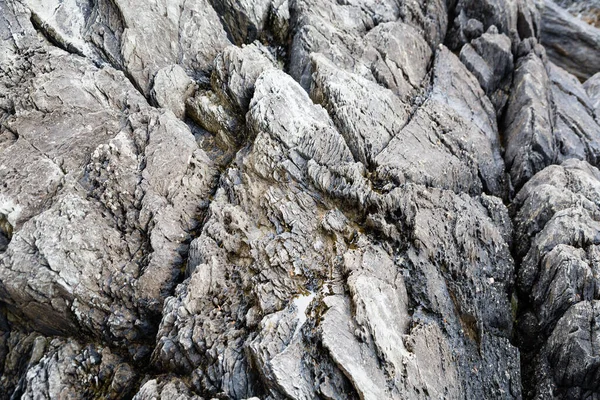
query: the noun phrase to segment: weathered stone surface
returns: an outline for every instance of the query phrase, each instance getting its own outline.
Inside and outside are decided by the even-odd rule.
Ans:
[[[575,158],[589,161],[592,165],[597,165],[600,160],[600,125],[596,122],[594,106],[585,89],[575,77],[562,69],[550,63],[549,68],[549,77],[552,82],[552,97],[555,110],[554,135],[557,139],[558,151],[557,160],[560,162],[566,159]]]
[[[135,389],[137,375],[132,366],[123,361],[121,357],[112,353],[109,348],[92,345],[84,346],[73,340],[51,339],[38,336],[34,339],[31,349],[31,355],[25,366],[23,377],[19,382],[14,395],[24,399],[85,398],[97,398],[116,399],[132,395]]]
[[[524,19],[523,16],[527,16],[531,25],[531,17],[535,13],[527,3],[531,3],[530,1],[514,0],[459,0],[455,2],[454,14],[455,16],[453,21],[449,21],[450,27],[450,38],[449,42],[452,48],[459,49],[470,40],[474,38],[474,33],[477,29],[473,30],[474,26],[481,26],[482,31],[486,31],[493,26],[498,29],[499,33],[507,35],[512,41],[517,42],[519,39],[519,35],[518,28],[519,18]],[[527,32],[529,36],[534,36],[533,32]],[[532,31],[530,27],[527,31]],[[522,36],[522,40],[527,36]]]
[[[518,188],[532,176],[554,161],[556,152],[556,140],[552,134],[552,120],[551,103],[549,91],[549,79],[543,62],[538,55],[532,52],[518,60],[514,78],[514,88],[509,99],[504,122],[505,128],[505,162],[514,186]]]
[[[185,115],[185,104],[187,99],[194,93],[195,89],[193,81],[188,77],[183,69],[179,65],[175,65],[159,70],[154,78],[153,88],[151,93],[152,97],[158,106],[171,111],[179,118],[183,119]]]
[[[513,56],[511,50],[511,41],[506,35],[502,34],[493,33],[491,28],[488,32],[473,40],[472,43],[467,44],[461,49],[460,58],[467,68],[475,75],[486,94],[492,101],[497,111],[500,116],[507,101],[508,93],[512,82],[513,62]]]
[[[411,1],[223,0],[134,2],[129,0],[74,1],[0,0],[0,398],[275,399],[364,399],[593,398],[598,395],[597,314],[600,243],[600,144],[598,74],[581,83],[582,73],[550,61],[540,41],[542,2],[535,0],[423,0]],[[593,58],[576,49],[572,37],[567,51]]]
[[[287,395],[295,398],[377,396],[417,398],[426,391],[458,399],[463,392],[489,394],[491,389],[519,395],[516,352],[505,339],[511,336],[510,305],[501,282],[510,282],[514,270],[504,237],[506,218],[499,218],[503,205],[493,201],[480,203],[437,189],[430,196],[424,187],[405,185],[384,196],[374,192],[364,175],[364,166],[355,159],[347,142],[353,132],[340,133],[324,109],[314,104],[298,84],[277,69],[266,69],[258,78],[246,122],[254,136],[252,148],[241,152],[221,178],[221,186],[214,199],[200,237],[192,242],[188,270],[190,276],[167,302],[153,361],[164,369],[189,371],[194,391],[202,388],[240,398],[261,392],[257,382],[262,382],[271,396]],[[488,257],[481,252],[482,263],[495,265],[489,276],[479,275],[486,269],[461,263],[446,278],[438,273],[464,257],[465,244],[445,251],[447,259],[421,253],[447,243],[441,232],[467,229],[469,223],[455,220],[463,208],[475,214],[489,237],[495,237]],[[390,240],[401,241],[399,226],[414,228],[415,248],[402,254],[376,244],[371,235],[358,232],[354,222],[339,211],[326,211],[336,199],[357,202],[360,209],[374,208],[367,224]],[[485,378],[467,382],[460,377],[473,368],[484,370],[500,360],[509,372],[492,383]],[[429,310],[412,327],[408,296],[400,271],[413,274],[411,298]],[[327,60],[314,58],[327,86],[335,83],[327,69],[335,69]],[[500,346],[490,359],[476,355],[478,346]],[[491,284],[489,296],[476,301],[469,293]],[[429,211],[409,217],[413,201]],[[345,188],[335,181],[353,174],[355,181]],[[315,352],[311,342],[322,342],[328,353]],[[368,81],[355,78],[349,85],[373,85]],[[433,281],[417,285],[418,276],[427,276]],[[360,350],[365,360],[352,357],[355,348]],[[439,381],[438,376],[455,376],[452,381]],[[371,392],[383,385],[390,389],[381,393]],[[448,226],[435,223],[449,216]],[[411,219],[396,221],[395,215],[405,215]],[[318,192],[322,191],[333,199],[326,201]],[[344,344],[339,340],[343,331],[348,339]],[[348,73],[335,79],[353,79]],[[460,360],[465,363],[456,365],[449,360]],[[358,250],[348,248],[355,241]],[[434,262],[421,265],[420,259]],[[386,359],[382,368],[378,357]],[[455,282],[446,287],[445,279]],[[343,290],[347,283],[350,297]],[[428,339],[418,338],[425,331]],[[296,377],[290,386],[289,375]],[[365,145],[354,143],[355,149]]]
[[[202,400],[202,397],[192,393],[185,383],[176,378],[161,377],[159,378],[150,380],[143,385],[133,399],[138,400],[150,400],[154,399],[177,400]]]
[[[600,123],[600,72],[593,76],[588,79],[583,85],[591,101],[591,106],[593,107],[596,118],[596,121]]]
[[[596,330],[593,304],[600,292],[598,264],[600,233],[598,199],[600,184],[600,171],[583,161],[569,160],[558,166],[550,166],[533,177],[523,188],[514,200],[517,255],[523,259],[519,273],[518,285],[527,306],[523,308],[519,326],[525,358],[531,366],[525,370],[527,382],[531,382],[528,395],[547,396],[556,396],[560,398],[585,397],[584,393],[597,392],[597,387],[590,383],[597,372],[597,364],[593,361],[597,356],[592,349]],[[575,356],[578,362],[566,365]],[[581,330],[582,335],[574,333]]]
[[[87,56],[99,65],[106,62],[127,73],[144,94],[149,94],[152,80],[158,71],[173,64],[179,64],[193,77],[208,72],[217,53],[229,44],[224,30],[219,21],[219,17],[212,7],[208,0],[191,2],[183,0],[177,2],[158,0],[149,3],[142,7],[134,1],[125,0],[116,2],[105,0],[94,4],[72,0],[65,2],[32,0],[24,2],[32,16],[32,21],[47,39],[69,52]]]
[[[248,0],[213,0],[212,4],[223,20],[226,29],[233,39],[235,44],[240,45],[246,43],[250,43],[262,36],[263,31],[266,27],[273,1],[271,0],[260,0],[256,1]]]
[[[565,8],[573,15],[581,19],[591,25],[598,27],[600,27],[600,2],[597,0],[580,1],[576,0],[560,0],[556,2],[562,7]]]
[[[2,398],[7,398],[17,391],[22,377],[25,373],[27,366],[31,363],[36,363],[42,357],[45,350],[46,339],[35,333],[26,333],[15,329],[11,329],[11,325],[5,315],[6,311],[5,309],[0,318],[0,386],[3,390],[2,394]]]
[[[2,81],[6,88],[4,99],[10,107],[2,122],[3,132],[12,132],[13,139],[2,148],[0,173],[3,184],[0,190],[3,246],[0,258],[2,300],[16,313],[27,319],[26,325],[49,334],[85,334],[121,345],[129,344],[134,353],[149,351],[141,343],[151,337],[156,328],[153,320],[162,307],[163,300],[179,275],[178,268],[184,261],[181,255],[215,182],[215,170],[212,162],[197,145],[187,126],[170,113],[152,109],[123,74],[107,66],[99,68],[87,60],[32,40],[32,50],[23,58],[23,64],[3,64]],[[15,51],[22,51],[15,41]]]
[[[537,44],[528,54],[521,56],[518,61],[513,83],[514,88],[509,99],[504,119],[506,153],[505,160],[512,179],[512,184],[518,189],[533,175],[549,165],[556,164],[571,158],[586,160],[594,165],[598,164],[598,148],[600,128],[595,118],[594,104],[579,81],[571,74],[549,62],[544,63],[545,53]]]
[[[570,72],[581,80],[586,80],[600,70],[600,29],[590,25],[570,14],[551,0],[545,0],[542,18],[541,43],[546,47],[549,57],[554,63]]]
[[[446,7],[443,1],[433,1],[424,3],[410,2],[400,6],[392,1],[370,1],[364,4],[357,2],[349,2],[341,4],[331,1],[298,0],[290,2],[292,12],[292,22],[296,27],[293,39],[290,60],[290,73],[305,89],[309,89],[311,70],[310,53],[321,53],[337,66],[365,77],[382,81],[392,89],[398,88],[402,94],[408,84],[418,84],[418,75],[422,73],[429,60],[430,52],[426,44],[432,49],[443,40],[447,24]],[[405,62],[410,57],[410,63]]]

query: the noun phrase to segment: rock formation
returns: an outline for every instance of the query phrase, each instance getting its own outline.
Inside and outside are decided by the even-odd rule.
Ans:
[[[0,0],[0,399],[466,399],[590,399],[600,396],[600,159],[600,30],[594,23],[595,3],[580,9],[576,1],[502,0],[150,0]]]

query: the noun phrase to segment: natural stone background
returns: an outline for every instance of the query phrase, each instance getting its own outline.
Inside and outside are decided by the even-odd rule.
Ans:
[[[590,0],[217,0],[0,0],[0,399],[460,399],[595,399],[600,397],[600,169],[600,3]]]

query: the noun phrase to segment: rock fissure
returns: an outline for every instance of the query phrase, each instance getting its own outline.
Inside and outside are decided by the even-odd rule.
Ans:
[[[566,49],[572,59],[588,59],[596,29],[547,1],[519,0],[396,1],[238,0],[154,0],[143,7],[131,0],[74,1],[0,0],[0,340],[0,398],[110,398],[251,399],[590,398],[599,393],[598,330],[599,189],[598,80],[588,65],[580,68],[554,49]]]

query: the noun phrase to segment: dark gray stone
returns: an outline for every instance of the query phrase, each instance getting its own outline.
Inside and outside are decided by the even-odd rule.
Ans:
[[[581,80],[585,80],[600,71],[600,29],[586,23],[570,14],[551,0],[545,0],[542,18],[541,43],[546,47],[549,58],[557,65],[567,70]]]

